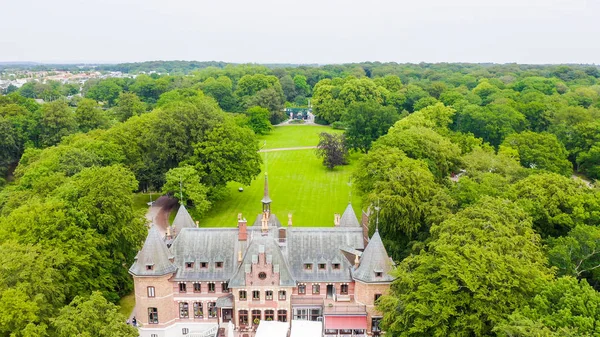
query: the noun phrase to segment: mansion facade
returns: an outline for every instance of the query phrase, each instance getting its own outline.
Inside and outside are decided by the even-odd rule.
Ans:
[[[232,323],[238,336],[251,337],[261,321],[277,321],[290,323],[294,320],[322,321],[323,327],[322,336],[362,337],[380,334],[379,325],[381,314],[375,309],[375,300],[389,290],[393,277],[389,274],[394,266],[384,247],[378,231],[368,239],[368,214],[364,212],[360,223],[350,203],[342,214],[334,214],[335,227],[295,227],[292,222],[292,214],[288,215],[287,227],[282,225],[276,215],[271,213],[267,179],[265,177],[265,192],[262,201],[262,211],[250,225],[241,213],[237,217],[237,228],[199,228],[182,204],[179,209],[171,227],[163,234],[152,224],[145,242],[129,271],[134,280],[136,302],[135,315],[141,326],[140,333],[141,337],[165,337],[176,327],[178,335],[202,336],[203,327],[228,325]]]

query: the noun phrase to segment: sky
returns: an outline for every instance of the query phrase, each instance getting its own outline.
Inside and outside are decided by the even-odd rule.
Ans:
[[[366,1],[338,0],[101,0],[0,0],[0,62],[19,61],[70,63],[112,63],[157,60],[174,60],[221,61],[239,63],[270,63],[321,64],[372,61],[407,63],[431,62],[558,63],[600,63],[600,23],[596,17],[600,10],[600,0],[370,0]]]

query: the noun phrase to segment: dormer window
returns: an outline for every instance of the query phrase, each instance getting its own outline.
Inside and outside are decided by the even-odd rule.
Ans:
[[[200,264],[200,268],[208,268],[208,262],[201,262]]]
[[[146,266],[146,270],[148,271],[152,271],[153,269],[153,265],[149,264],[147,265]]]
[[[222,268],[223,266],[223,262],[216,262],[216,268]]]
[[[308,263],[304,264],[304,269],[308,271],[311,271],[313,267],[312,264],[313,263]]]
[[[186,262],[185,265],[186,269],[191,269],[193,268],[193,264],[195,263],[191,262]]]
[[[383,275],[383,273],[379,271],[376,271],[375,273],[375,277],[382,277]]]
[[[322,263],[321,262],[318,266],[318,269],[321,270],[325,270],[326,268],[326,264]]]
[[[332,265],[334,270],[338,270],[340,269],[340,265],[339,263],[335,263]]]

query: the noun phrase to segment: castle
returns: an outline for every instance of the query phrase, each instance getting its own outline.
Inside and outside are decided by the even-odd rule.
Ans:
[[[266,175],[262,211],[250,226],[240,213],[237,217],[237,228],[198,228],[184,206],[180,206],[171,228],[164,235],[152,224],[144,244],[129,271],[134,280],[136,303],[135,314],[140,325],[141,337],[196,336],[211,336],[194,332],[209,331],[232,322],[237,335],[251,337],[261,321],[276,321],[290,323],[295,320],[322,321],[322,336],[368,336],[380,334],[379,323],[382,315],[374,308],[377,298],[388,291],[393,278],[390,273],[394,266],[384,247],[378,231],[368,239],[368,214],[363,212],[361,225],[350,203],[341,216],[335,213],[333,227],[294,227],[290,213],[286,228],[271,211],[271,199],[268,192],[268,181]]]

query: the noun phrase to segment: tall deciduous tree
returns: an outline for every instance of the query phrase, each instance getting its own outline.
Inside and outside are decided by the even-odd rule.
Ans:
[[[317,155],[323,158],[323,165],[332,170],[335,166],[346,165],[347,161],[348,151],[345,144],[345,138],[343,134],[334,134],[322,132],[319,137],[319,142],[317,146]]]
[[[124,92],[119,94],[115,108],[114,106],[114,111],[118,121],[124,121],[128,119],[133,116],[138,116],[142,114],[146,111],[144,103],[140,100],[138,96],[134,93]]]
[[[99,106],[97,102],[91,99],[84,98],[79,102],[77,107],[75,111],[75,118],[81,132],[87,132],[94,129],[101,128],[106,128],[109,122],[106,114]]]
[[[392,285],[391,294],[379,299],[379,310],[384,313],[382,325],[384,330],[395,336],[479,336],[490,335],[495,325],[504,321],[516,309],[525,305],[552,276],[551,270],[546,267],[546,261],[540,246],[540,238],[532,229],[528,215],[511,202],[498,199],[484,198],[480,202],[461,211],[440,224],[431,227],[431,240],[425,250],[404,260],[395,273],[397,279]]]
[[[568,153],[563,144],[561,144],[555,135],[546,133],[538,133],[527,131],[522,133],[509,135],[504,141],[501,146],[501,150],[507,147],[516,150],[521,163],[524,167],[540,169],[568,176],[572,176],[573,170],[572,165],[567,158]]]
[[[346,126],[346,142],[350,148],[366,153],[371,148],[371,144],[380,137],[386,134],[391,126],[399,119],[399,115],[394,107],[384,107],[374,101],[362,103],[352,103],[342,117],[342,121]]]
[[[201,177],[194,167],[187,165],[181,167],[170,169],[166,174],[165,183],[163,186],[162,190],[164,194],[171,194],[182,203],[194,207],[196,214],[201,215],[210,207],[210,203],[207,198],[208,188],[200,183]]]
[[[65,101],[59,100],[42,105],[41,112],[42,116],[41,125],[40,139],[42,146],[50,146],[58,144],[60,142],[61,138],[77,131],[77,123],[74,114]]]
[[[270,113],[268,109],[258,106],[254,106],[256,107],[252,107],[245,112],[248,118],[248,125],[256,134],[261,135],[267,134],[271,131],[272,127],[269,118]]]

